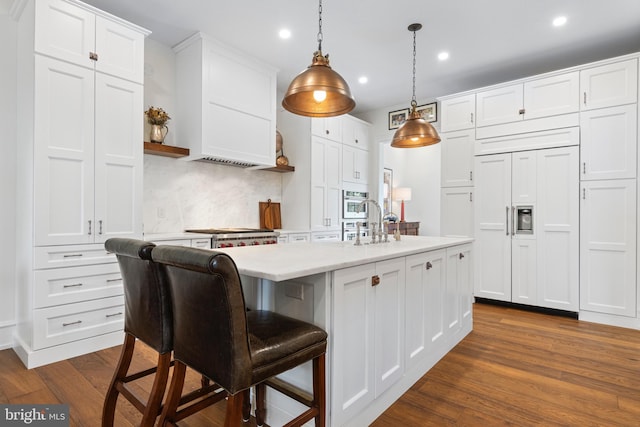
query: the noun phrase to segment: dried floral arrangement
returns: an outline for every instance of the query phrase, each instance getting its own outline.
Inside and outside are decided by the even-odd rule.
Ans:
[[[156,108],[151,106],[145,113],[149,124],[154,125],[164,125],[170,118],[167,112],[166,112],[161,108]]]

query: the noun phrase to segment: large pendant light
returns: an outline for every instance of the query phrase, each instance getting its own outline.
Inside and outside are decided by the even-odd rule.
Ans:
[[[329,55],[322,56],[322,0],[319,0],[319,16],[318,49],[313,56],[312,64],[305,70],[296,76],[290,84],[282,102],[283,108],[295,114],[312,117],[330,117],[349,113],[355,106],[355,101],[345,80],[329,66]]]
[[[391,143],[391,147],[404,148],[411,148],[427,146],[440,142],[440,138],[434,127],[428,122],[423,119],[421,113],[415,110],[417,106],[416,97],[416,32],[422,28],[422,24],[417,23],[409,25],[408,30],[413,32],[413,93],[410,113],[408,119],[399,127],[395,133]]]

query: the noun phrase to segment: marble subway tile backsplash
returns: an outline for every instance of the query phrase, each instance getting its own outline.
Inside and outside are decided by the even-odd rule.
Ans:
[[[189,228],[224,227],[259,227],[259,215],[258,202],[270,199],[275,202],[280,202],[282,189],[282,175],[274,172],[251,170],[196,161],[188,161],[152,155],[144,155],[144,198],[143,217],[145,233],[165,233],[182,231]]]

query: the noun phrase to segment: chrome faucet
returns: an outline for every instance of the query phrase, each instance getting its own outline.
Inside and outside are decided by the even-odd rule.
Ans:
[[[362,208],[368,203],[372,203],[377,208],[379,221],[377,223],[373,223],[372,238],[372,243],[382,242],[383,232],[382,210],[378,202],[372,199],[364,199],[358,206],[357,211],[361,212]],[[378,225],[378,230],[375,229],[376,225]],[[378,241],[376,241],[376,236],[378,236]],[[385,243],[387,240],[386,235],[385,237]]]

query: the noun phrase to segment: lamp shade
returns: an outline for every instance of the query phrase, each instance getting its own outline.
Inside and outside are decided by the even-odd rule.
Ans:
[[[411,112],[409,117],[394,134],[391,144],[392,147],[401,148],[414,148],[432,145],[437,143],[441,140],[435,128],[428,122],[423,119],[420,112],[416,111],[415,106],[412,106]]]
[[[329,66],[328,55],[323,56],[321,51],[316,51],[311,65],[292,80],[282,102],[282,106],[287,110],[295,114],[312,117],[331,117],[348,113],[355,108],[355,101],[345,80]]]
[[[406,201],[410,201],[412,196],[412,192],[411,188],[405,187],[397,187],[399,188],[395,188],[393,193],[394,195],[394,199],[397,200]]]

